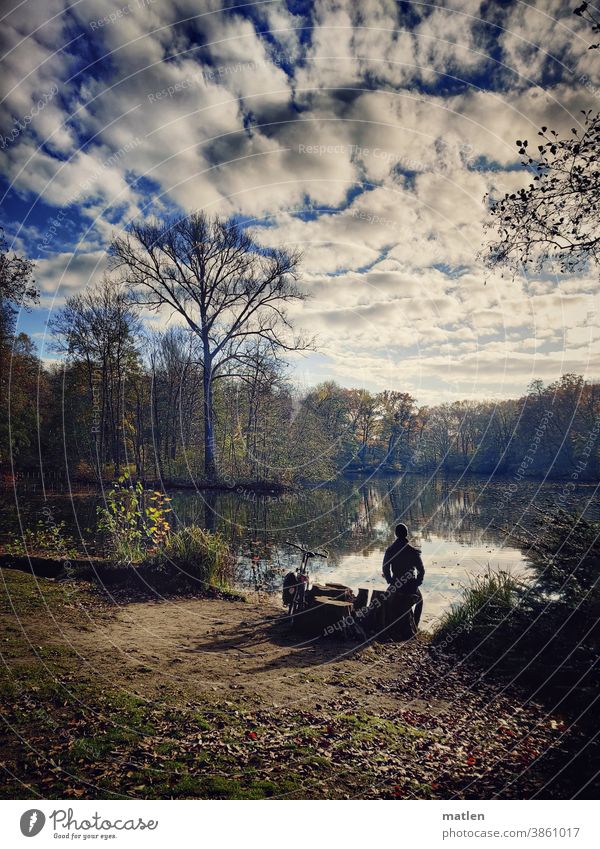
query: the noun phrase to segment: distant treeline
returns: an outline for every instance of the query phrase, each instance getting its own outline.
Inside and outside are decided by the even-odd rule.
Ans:
[[[389,390],[377,393],[325,383],[300,396],[286,376],[285,366],[258,342],[243,361],[214,381],[215,442],[218,480],[230,485],[240,482],[274,482],[288,484],[327,479],[343,471],[423,471],[468,472],[526,477],[570,478],[575,481],[599,478],[600,386],[572,373],[547,386],[536,380],[519,400],[465,401],[423,407],[408,393]],[[91,480],[112,477],[127,471],[144,480],[204,481],[203,374],[194,336],[179,326],[150,334],[117,286],[107,281],[93,290],[70,299],[51,324],[55,347],[63,353],[64,361],[48,367],[41,362],[30,339],[4,324],[0,344],[0,463],[5,474],[15,470],[37,469]]]

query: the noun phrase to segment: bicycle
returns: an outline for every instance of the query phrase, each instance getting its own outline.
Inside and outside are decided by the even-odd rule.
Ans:
[[[327,559],[328,555],[327,552],[313,551],[291,542],[285,540],[285,544],[296,549],[302,553],[302,558],[300,566],[293,572],[288,573],[284,578],[283,601],[288,604],[288,615],[292,617],[306,608],[306,591],[309,583],[308,566],[310,559],[317,558]]]

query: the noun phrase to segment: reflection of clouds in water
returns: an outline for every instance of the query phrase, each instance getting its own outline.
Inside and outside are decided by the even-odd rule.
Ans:
[[[420,543],[426,574],[422,590],[425,600],[422,623],[426,626],[431,625],[460,595],[462,585],[471,577],[485,573],[488,567],[506,570],[518,575],[524,575],[527,569],[523,555],[518,549],[506,546],[502,547],[491,544],[484,545],[461,543],[432,534]],[[372,589],[385,589],[386,585],[381,573],[383,556],[386,545],[361,554],[349,554],[340,558],[336,565],[328,567],[319,566],[311,570],[311,578],[316,581],[332,581],[346,584],[355,590],[362,586]]]
[[[282,574],[297,565],[298,557],[282,544],[287,540],[329,551],[327,567],[316,561],[311,566],[311,575],[346,583],[353,587],[382,588],[381,564],[384,548],[392,542],[395,522],[402,521],[408,525],[413,542],[423,551],[427,573],[424,588],[427,597],[424,624],[455,600],[462,584],[469,574],[480,574],[488,567],[515,567],[524,563],[522,555],[508,534],[517,522],[527,527],[529,509],[553,507],[565,484],[522,480],[510,501],[502,498],[511,479],[490,480],[484,477],[453,478],[438,474],[433,478],[416,474],[397,479],[392,477],[339,479],[333,484],[274,497],[252,494],[248,497],[229,491],[174,491],[171,505],[178,524],[196,523],[222,533],[239,557],[239,583],[243,587],[279,592]],[[98,496],[80,497],[52,496],[46,503],[36,493],[29,493],[23,509],[23,521],[37,521],[44,506],[49,506],[58,523],[63,520],[77,537],[77,522],[81,528],[95,526]],[[598,515],[598,505],[590,504],[595,486],[579,485],[570,494],[572,506],[591,518]],[[19,531],[13,506],[0,504],[0,540]]]

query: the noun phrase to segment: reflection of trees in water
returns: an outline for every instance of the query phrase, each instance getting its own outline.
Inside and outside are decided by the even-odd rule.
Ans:
[[[252,586],[275,586],[281,573],[297,563],[297,556],[282,544],[288,539],[312,547],[326,547],[330,554],[329,563],[335,565],[343,555],[369,554],[387,545],[393,537],[393,527],[399,521],[406,522],[413,536],[425,539],[435,536],[465,544],[504,544],[508,532],[517,520],[526,526],[530,524],[527,511],[533,506],[556,507],[558,497],[564,490],[564,483],[545,484],[520,482],[517,491],[509,495],[509,481],[491,482],[484,478],[454,479],[440,475],[430,479],[425,476],[408,475],[401,478],[341,479],[334,484],[275,497],[248,493],[210,491],[173,493],[172,507],[177,521],[182,524],[195,523],[223,534],[240,558],[242,572]],[[56,522],[64,520],[77,537],[77,522],[82,529],[95,527],[96,506],[103,499],[97,496],[80,498],[54,497],[49,501]],[[19,501],[24,525],[34,525],[45,502],[28,497]],[[579,487],[569,492],[571,509],[583,511],[593,493],[593,487]],[[4,530],[19,534],[16,510],[5,502],[2,511]],[[591,519],[599,512],[596,507],[585,512]]]
[[[391,478],[341,480],[330,486],[287,494],[276,499],[263,496],[220,493],[216,496],[217,527],[239,549],[251,555],[247,542],[249,538],[257,540],[263,556],[272,556],[287,538],[312,547],[327,546],[332,564],[342,555],[371,552],[380,548],[392,538],[395,522],[404,521],[413,535],[425,538],[438,536],[464,544],[504,544],[507,532],[516,521],[527,521],[527,510],[533,505],[542,506],[550,504],[560,490],[560,484],[548,484],[541,488],[538,483],[521,483],[518,491],[507,501],[501,497],[508,484],[489,483],[484,477],[458,480],[442,476],[430,479],[412,474],[398,480]],[[583,507],[585,493],[582,489],[580,502]]]
[[[228,539],[241,559],[242,571],[248,585],[268,588],[277,584],[282,571],[293,567],[299,558],[283,544],[288,539],[310,547],[326,547],[329,552],[329,563],[334,566],[341,557],[350,554],[367,555],[382,548],[392,540],[394,524],[404,521],[414,536],[427,539],[434,535],[466,544],[503,543],[506,535],[498,527],[501,522],[496,509],[499,493],[484,488],[485,481],[457,482],[447,478],[407,476],[402,479],[341,480],[330,486],[288,494],[275,498],[253,494],[212,493],[202,509],[213,514],[205,519],[205,525],[219,531]],[[174,496],[173,505],[180,522],[199,521],[195,505],[202,496],[183,493]]]

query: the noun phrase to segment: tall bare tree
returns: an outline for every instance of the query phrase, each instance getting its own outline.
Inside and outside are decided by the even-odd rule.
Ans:
[[[137,357],[136,338],[141,331],[141,325],[127,301],[124,293],[116,281],[106,278],[84,292],[68,298],[65,305],[50,323],[56,338],[56,347],[74,360],[84,364],[95,423],[91,430],[94,435],[95,461],[100,476],[107,457],[113,462],[115,476],[119,474],[123,458],[124,390],[126,380]]]
[[[233,364],[244,362],[256,342],[261,340],[275,353],[308,347],[307,343],[293,333],[285,311],[285,303],[301,300],[304,296],[296,286],[300,257],[297,252],[263,248],[256,243],[251,234],[234,221],[198,212],[173,221],[157,220],[131,226],[126,234],[115,239],[111,247],[112,264],[120,273],[136,303],[152,310],[166,308],[179,315],[200,341],[201,366],[203,371],[204,462],[206,477],[215,478],[217,474],[214,422],[213,381]]]

